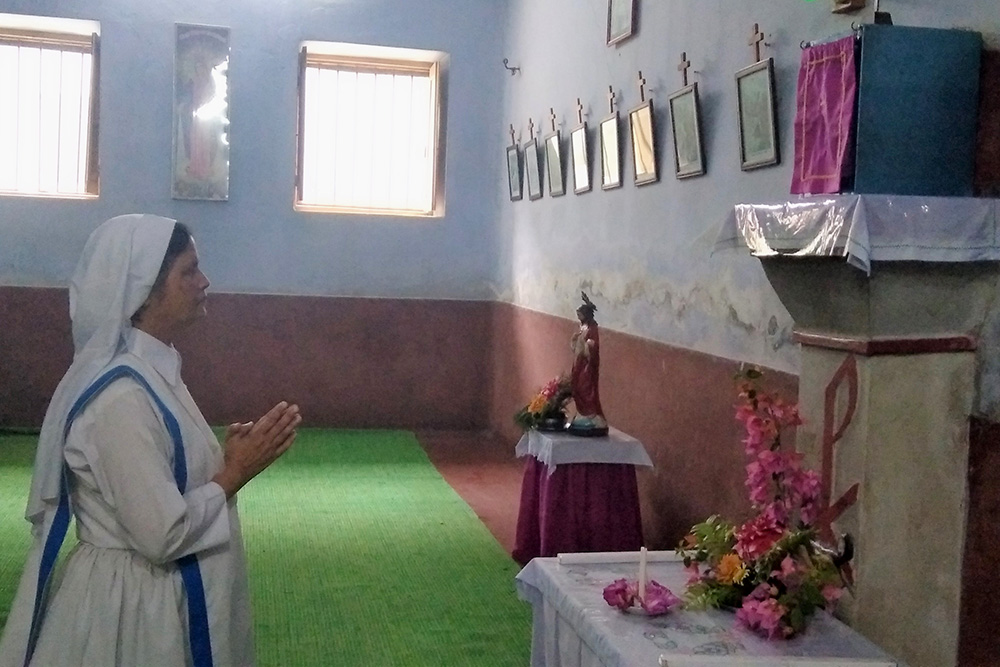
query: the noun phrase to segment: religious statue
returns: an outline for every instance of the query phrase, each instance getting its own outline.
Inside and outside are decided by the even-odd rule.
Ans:
[[[579,331],[572,336],[571,342],[574,358],[571,374],[571,391],[577,414],[568,427],[569,432],[578,435],[600,436],[609,433],[600,400],[599,391],[600,343],[598,326],[594,316],[597,309],[585,292],[581,292],[583,303],[576,312],[580,325]]]

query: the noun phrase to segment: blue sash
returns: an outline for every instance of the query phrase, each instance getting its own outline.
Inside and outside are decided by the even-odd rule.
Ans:
[[[58,506],[42,551],[34,607],[24,663],[25,667],[29,664],[37,642],[44,610],[44,599],[55,562],[67,532],[71,515],[69,501],[68,466],[62,465]],[[63,435],[64,441],[75,419],[90,402],[114,380],[124,377],[131,377],[145,389],[161,412],[174,446],[174,478],[181,495],[185,492],[187,480],[186,462],[180,428],[176,419],[140,373],[130,367],[121,365],[106,372],[85,390],[69,411]],[[213,667],[205,593],[196,555],[190,554],[176,561],[181,574],[187,597],[190,643],[194,667]]]

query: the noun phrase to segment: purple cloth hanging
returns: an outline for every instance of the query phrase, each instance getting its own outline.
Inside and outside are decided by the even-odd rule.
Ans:
[[[643,538],[635,466],[630,464],[580,463],[560,464],[552,471],[532,455],[526,458],[522,486],[513,557],[522,566],[535,557],[548,557],[567,552],[636,551],[643,545]]]
[[[856,96],[855,38],[850,36],[831,42],[808,47],[803,50],[797,86],[797,106],[794,126],[795,136],[795,158],[791,188],[791,194],[824,194],[840,192],[843,179],[850,174],[853,166],[852,134],[851,130]]]

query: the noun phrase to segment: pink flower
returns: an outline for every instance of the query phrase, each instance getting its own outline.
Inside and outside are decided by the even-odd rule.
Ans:
[[[747,403],[736,405],[736,420],[744,423],[756,416],[756,412],[752,405]]]
[[[790,556],[785,556],[780,565],[780,569],[772,572],[770,576],[784,584],[786,588],[794,588],[800,585],[802,580],[803,570],[795,560]]]
[[[619,609],[624,612],[635,603],[637,596],[637,588],[635,583],[629,583],[626,579],[622,578],[615,581],[604,588],[603,592],[603,596],[608,605]]]
[[[790,456],[781,452],[768,449],[758,453],[757,459],[764,471],[770,475],[782,474],[789,468],[791,463]]]
[[[735,548],[738,555],[746,562],[754,560],[768,551],[784,534],[784,528],[775,521],[773,514],[765,512],[740,527],[735,534],[737,541]]]
[[[827,605],[832,605],[843,595],[843,589],[835,585],[829,584],[824,586],[821,592],[826,601]]]
[[[752,504],[759,506],[765,504],[771,496],[770,479],[764,472],[759,463],[754,462],[747,465],[746,469],[747,473],[746,485],[749,490],[749,496]]]
[[[757,600],[763,600],[777,594],[777,588],[766,582],[761,582],[748,596],[747,594],[746,599]]]
[[[749,629],[755,631],[768,639],[784,638],[791,633],[791,628],[786,626],[783,619],[788,610],[775,599],[770,597],[762,600],[748,598],[744,600],[742,607],[736,613],[737,620]]]
[[[681,600],[668,589],[653,580],[649,580],[646,585],[645,598],[639,602],[643,608],[649,615],[657,615],[667,613],[673,607],[681,603]]]
[[[821,489],[821,484],[819,476],[814,470],[803,470],[796,473],[789,481],[795,501],[799,504],[800,516],[801,521],[807,525],[811,525],[816,518],[819,510],[818,505]]]
[[[547,398],[552,398],[557,393],[558,389],[558,379],[553,379],[546,384],[541,391],[541,394]]]

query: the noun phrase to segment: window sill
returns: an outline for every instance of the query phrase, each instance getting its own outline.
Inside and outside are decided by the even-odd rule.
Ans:
[[[387,217],[426,218],[430,219],[444,217],[443,211],[424,211],[382,208],[372,208],[350,207],[303,203],[299,202],[293,205],[293,210],[299,212],[344,215],[357,215]]]
[[[27,192],[0,190],[0,197],[18,197],[44,199],[59,200],[92,200],[97,201],[100,195],[96,194],[46,193]]]

